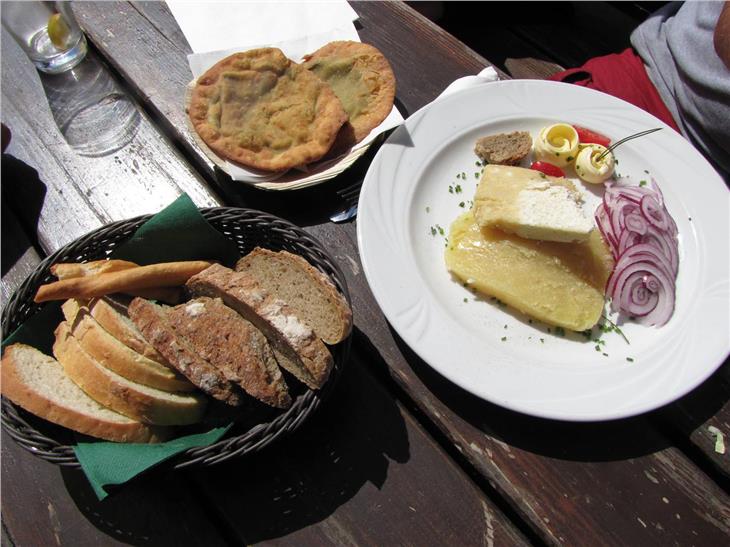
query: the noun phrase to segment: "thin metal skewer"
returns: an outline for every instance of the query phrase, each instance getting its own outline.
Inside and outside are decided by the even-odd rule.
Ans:
[[[595,159],[599,162],[604,156],[613,151],[616,147],[625,142],[629,140],[650,134],[657,131],[661,130],[663,128],[653,128],[655,129],[646,130],[626,137],[616,142],[609,147]]]

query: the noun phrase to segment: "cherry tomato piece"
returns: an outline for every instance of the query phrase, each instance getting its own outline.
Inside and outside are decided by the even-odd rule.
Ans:
[[[577,125],[573,125],[578,135],[580,143],[592,143],[599,144],[605,147],[609,147],[611,143],[611,139],[601,134],[586,128]]]
[[[560,177],[564,177],[564,172],[558,167],[554,165],[547,162],[537,161],[532,163],[530,169],[534,170],[539,171],[549,176]]]

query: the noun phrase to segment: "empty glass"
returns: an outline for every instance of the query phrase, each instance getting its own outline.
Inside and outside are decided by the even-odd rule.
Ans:
[[[50,73],[61,73],[75,66],[86,56],[87,46],[85,37],[73,15],[70,3],[61,1],[55,2],[25,1],[19,2],[4,1],[0,6],[3,27],[13,36],[39,70]]]

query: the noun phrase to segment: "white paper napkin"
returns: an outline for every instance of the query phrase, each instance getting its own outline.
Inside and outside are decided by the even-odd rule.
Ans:
[[[491,66],[482,70],[476,75],[465,76],[454,81],[445,88],[442,92],[433,102],[454,92],[471,87],[482,85],[486,83],[494,82],[499,80],[499,76],[495,69]]]
[[[270,0],[265,2],[245,1],[196,1],[168,0],[167,4],[194,52],[198,53],[239,47],[249,49],[257,45],[284,41],[297,38],[307,34],[318,34],[350,24],[358,18],[356,13],[345,0],[313,1],[300,2]]]

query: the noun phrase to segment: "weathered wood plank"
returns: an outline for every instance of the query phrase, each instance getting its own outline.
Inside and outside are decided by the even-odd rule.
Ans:
[[[152,473],[132,482],[119,492],[100,503],[79,470],[64,470],[29,454],[19,446],[3,430],[2,437],[2,517],[4,526],[17,546],[150,544],[155,545],[188,545],[193,537],[199,545],[226,545],[214,525],[206,517],[199,500],[195,499],[174,474]]]
[[[48,252],[110,221],[158,211],[186,191],[197,204],[207,207],[216,203],[213,193],[207,190],[201,179],[179,156],[174,148],[138,107],[134,135],[123,147],[109,154],[97,157],[82,156],[67,143],[56,124],[51,107],[59,102],[58,95],[75,92],[68,84],[38,73],[4,29],[2,35],[2,87],[3,121],[12,131],[12,140],[6,152],[16,160],[19,168],[4,179],[4,184],[12,186],[12,192],[5,192],[9,206],[15,211],[21,222],[37,226],[37,236],[40,246]],[[82,86],[92,85],[87,76],[106,81],[115,94],[122,93],[92,52],[82,64],[90,73],[80,73]],[[37,218],[27,218],[30,212]],[[64,229],[59,229],[60,218]]]
[[[193,472],[200,488],[247,544],[263,542],[290,545],[468,545],[495,544],[522,545],[526,542],[463,473],[420,428],[410,415],[367,373],[372,359],[361,359],[361,335],[356,332],[353,358],[346,369],[331,400],[301,431],[265,453],[240,461]]]

